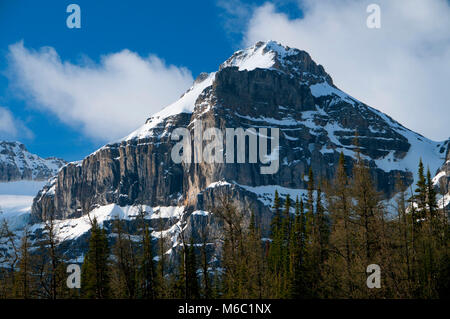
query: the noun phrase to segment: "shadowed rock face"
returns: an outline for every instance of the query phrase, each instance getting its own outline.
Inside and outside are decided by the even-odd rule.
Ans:
[[[282,46],[274,42],[258,43],[249,49],[237,52],[220,67],[218,72],[209,76],[202,74],[191,89],[181,99],[179,103],[188,103],[189,93],[201,87],[200,93],[193,99],[190,111],[173,112],[173,106],[167,107],[172,112],[154,116],[135,134],[117,143],[107,145],[78,163],[64,166],[51,184],[45,187],[34,200],[32,214],[36,220],[45,219],[50,212],[55,212],[57,218],[73,218],[85,214],[97,205],[115,203],[122,206],[142,203],[151,206],[186,206],[186,211],[208,210],[216,204],[218,196],[230,195],[236,205],[253,209],[265,224],[270,221],[270,210],[252,193],[240,186],[276,185],[293,189],[306,189],[303,177],[311,167],[315,175],[330,179],[334,174],[340,152],[344,152],[349,172],[358,150],[370,167],[378,189],[388,197],[392,196],[397,175],[409,186],[413,181],[413,176],[420,154],[415,154],[419,148],[429,150],[435,162],[428,164],[435,171],[445,158],[436,143],[408,130],[384,114],[356,100],[335,87],[330,76],[303,51]],[[260,173],[261,163],[226,164],[222,163],[209,164],[205,163],[175,164],[171,158],[171,151],[176,142],[171,140],[171,133],[178,127],[189,128],[193,137],[194,121],[202,121],[203,128],[216,127],[225,132],[225,128],[280,128],[279,169],[276,174],[266,175]],[[218,181],[226,181],[233,185],[225,187],[207,187]],[[205,84],[211,77],[211,83]]]
[[[64,160],[56,158],[50,158],[44,159],[29,152],[24,145],[18,142],[12,142],[0,141],[0,182],[7,182],[23,180],[46,180],[57,173],[57,170],[67,163]]]
[[[439,193],[444,194],[450,194],[450,139],[444,143],[442,144],[441,149],[442,151],[446,149],[446,158],[445,162],[439,169],[436,175],[433,179],[433,183],[439,192]]]

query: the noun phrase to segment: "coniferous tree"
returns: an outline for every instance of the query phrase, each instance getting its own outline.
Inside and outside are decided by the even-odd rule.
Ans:
[[[317,282],[316,280],[318,261],[315,257],[317,256],[316,237],[317,236],[315,223],[314,202],[315,183],[312,168],[310,167],[308,175],[307,192],[306,212],[303,212],[302,225],[303,246],[301,271],[302,291],[302,298],[315,298],[316,289],[315,289]]]
[[[412,297],[415,283],[414,279],[412,258],[413,254],[412,247],[412,221],[411,214],[408,214],[407,209],[407,202],[404,182],[397,175],[396,182],[396,189],[397,193],[396,204],[397,218],[398,216],[397,228],[394,228],[392,234],[392,241],[394,246],[396,246],[397,238],[399,243],[398,245],[399,249],[393,252],[393,258],[397,259],[396,265],[398,265],[396,271],[391,272],[392,279],[397,283],[395,287],[397,290],[397,297],[404,296]]]
[[[355,265],[362,277],[355,276],[361,284],[359,286],[358,297],[366,297],[366,294],[378,293],[378,290],[368,290],[364,282],[366,267],[371,264],[380,264],[385,259],[383,255],[384,230],[384,208],[381,202],[381,194],[375,190],[369,169],[358,152],[358,159],[353,168],[352,189],[354,220],[357,230],[356,244],[357,246],[355,251],[358,258]]]
[[[316,284],[315,289],[317,290],[316,295],[318,297],[323,297],[327,295],[326,290],[324,286],[323,274],[326,261],[328,257],[329,232],[330,233],[328,222],[323,205],[322,200],[322,193],[321,184],[319,181],[317,188],[316,202],[315,225],[314,249],[315,251],[314,255],[314,259],[317,265],[315,268],[314,280]]]
[[[309,244],[314,235],[314,193],[315,185],[313,172],[311,167],[310,167],[308,175],[307,192],[307,203],[306,224],[306,230],[308,237],[307,245],[308,244]]]
[[[190,243],[186,250],[186,271],[185,269],[186,277],[186,298],[191,299],[198,299],[200,296],[200,291],[198,281],[199,283],[197,272],[197,261],[193,239],[191,236]]]
[[[258,298],[260,299],[268,295],[267,289],[265,288],[265,284],[268,277],[266,264],[264,260],[264,255],[259,224],[257,223],[255,214],[252,209],[250,219],[250,223],[245,241],[247,244],[246,250],[248,255],[248,267],[249,289],[249,298]]]
[[[207,246],[208,248],[208,232],[209,228],[208,226],[210,221],[208,216],[207,223],[202,225],[201,232],[201,258],[202,280],[202,297],[206,299],[212,298],[213,294],[212,284],[211,282],[209,266],[208,253]]]
[[[114,277],[114,288],[114,293],[117,298],[135,298],[136,292],[136,267],[133,244],[127,235],[130,236],[125,231],[124,222],[118,216],[113,223],[114,227],[113,227],[116,237],[115,243],[112,250],[114,259],[113,266],[115,276]]]
[[[147,225],[145,221],[146,213],[142,205],[140,205],[139,210],[139,216],[138,216],[140,224],[141,239],[140,241],[141,249],[142,253],[140,257],[139,278],[139,284],[141,292],[140,295],[145,299],[154,299],[156,296],[156,283],[155,276],[156,278],[155,270],[154,257],[152,239]]]
[[[234,206],[227,197],[220,199],[220,206],[215,211],[216,214],[220,219],[223,224],[224,238],[223,237],[222,261],[224,270],[222,274],[222,278],[223,296],[227,298],[239,298],[241,291],[242,293],[243,274],[241,264],[244,258],[242,236],[242,215],[238,213]]]
[[[16,276],[15,277],[14,286],[15,297],[26,299],[32,298],[32,274],[31,257],[30,246],[29,233],[26,228],[22,237],[20,248],[20,257],[18,261],[18,271],[12,275]]]
[[[327,216],[325,214],[325,210],[323,206],[322,199],[322,192],[320,182],[317,189],[316,206],[316,221],[319,246],[320,258],[320,264],[324,263],[327,257],[328,249],[329,233],[330,233]]]
[[[272,240],[269,247],[269,265],[272,277],[273,284],[274,290],[274,294],[278,297],[280,296],[283,282],[283,274],[284,269],[283,250],[284,235],[283,228],[283,219],[281,213],[281,205],[279,195],[276,189],[274,197],[273,214],[271,225],[271,234]]]
[[[424,167],[422,161],[420,158],[418,170],[418,175],[417,173],[418,179],[416,185],[414,200],[417,205],[416,216],[415,215],[416,222],[417,222],[426,217],[427,192],[427,188],[426,181],[424,173]],[[420,223],[417,224],[421,225]]]
[[[187,295],[188,295],[187,288],[187,270],[188,255],[187,257],[188,248],[184,242],[184,239],[183,241],[183,245],[181,250],[179,259],[178,272],[175,279],[173,289],[174,296],[177,298],[183,299],[188,298]]]
[[[349,182],[345,167],[345,160],[342,151],[339,158],[339,162],[334,179],[328,187],[327,192],[327,196],[328,210],[330,214],[331,226],[329,258],[327,262],[326,280],[330,293],[334,293],[335,297],[342,298],[340,297],[349,298],[355,296],[355,292],[354,271],[353,272],[355,253],[355,240],[356,234],[352,220],[353,219],[351,207],[352,202],[350,193]]]
[[[280,289],[281,289],[281,297],[287,297],[290,295],[289,288],[290,288],[289,281],[291,277],[289,262],[290,258],[289,253],[290,253],[289,249],[291,230],[292,223],[290,210],[291,208],[291,202],[289,194],[287,194],[284,204],[284,211],[283,216],[280,236],[281,240],[281,261],[280,273],[282,285]]]
[[[10,228],[8,223],[5,218],[2,222],[0,229],[0,243],[11,248],[11,250],[9,251],[0,250],[0,261],[5,268],[0,268],[0,272],[2,281],[2,285],[0,287],[2,296],[10,298],[14,296],[13,292],[15,284],[15,279],[16,265],[20,257],[20,246],[16,245],[17,234],[14,233]]]
[[[301,298],[305,297],[308,290],[307,284],[308,285],[306,273],[308,270],[305,265],[306,253],[306,219],[303,200],[299,201],[297,196],[296,203],[296,210],[293,231],[291,249],[291,261],[292,265],[291,267],[292,271],[291,288],[290,292],[292,298]]]
[[[157,298],[165,298],[169,297],[171,292],[169,288],[170,288],[167,260],[166,254],[167,244],[167,238],[164,236],[163,231],[160,231],[158,242],[158,255],[157,257],[158,261],[156,267],[156,287],[158,288],[157,293]],[[159,229],[163,229],[163,225],[162,218],[159,218]]]
[[[62,297],[69,294],[66,284],[66,265],[63,256],[58,249],[60,242],[57,235],[57,230],[53,214],[53,213],[48,214],[45,223],[43,235],[42,239],[40,241],[40,246],[35,257],[37,269],[34,271],[39,274],[40,296],[44,298],[55,299]]]
[[[101,228],[98,224],[96,219],[94,217],[91,227],[91,236],[89,242],[89,248],[87,252],[82,266],[81,287],[82,295],[86,298],[104,299],[110,297],[110,280],[108,258],[109,260],[109,248],[105,229]]]

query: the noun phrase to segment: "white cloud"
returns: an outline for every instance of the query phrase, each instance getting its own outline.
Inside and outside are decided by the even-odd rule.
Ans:
[[[33,134],[20,120],[16,119],[13,115],[7,108],[0,106],[0,140],[8,140],[22,138],[27,138],[25,139],[33,138]]]
[[[242,0],[217,0],[216,5],[223,11],[219,14],[223,21],[223,26],[226,32],[231,33],[229,34],[236,33],[241,34],[247,26],[248,21],[251,17],[252,11],[254,7],[251,4],[242,2]]]
[[[323,65],[338,87],[364,102],[390,115],[406,126],[430,138],[441,140],[448,138],[450,134],[448,116],[450,105],[450,9],[449,2],[445,0],[417,0],[403,1],[381,0],[375,1],[381,7],[381,29],[367,29],[366,22],[368,15],[366,8],[373,1],[343,0],[304,0],[299,2],[304,14],[304,18],[292,19],[282,13],[278,12],[272,4],[266,4],[255,9],[247,27],[244,38],[244,44],[248,45],[260,40],[277,40],[287,45],[308,51],[316,62]]]
[[[102,56],[100,63],[96,65],[91,62],[79,65],[61,60],[54,48],[50,47],[43,47],[38,51],[30,50],[24,47],[23,41],[9,46],[10,67],[9,74],[15,85],[21,89],[29,101],[29,105],[54,113],[62,122],[76,128],[80,127],[84,134],[100,141],[111,141],[124,136],[142,124],[151,115],[177,99],[192,83],[193,79],[189,70],[171,65],[167,65],[160,59],[154,55],[144,58],[128,50]]]

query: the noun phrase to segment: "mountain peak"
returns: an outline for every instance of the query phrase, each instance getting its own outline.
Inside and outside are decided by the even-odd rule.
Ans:
[[[55,157],[44,159],[36,155],[29,152],[24,144],[16,141],[0,141],[0,182],[20,180],[45,180],[57,173],[57,171],[67,163],[63,160]]]
[[[236,52],[227,60],[222,64],[220,68],[231,67],[238,67],[240,71],[251,71],[257,68],[268,69],[276,68],[277,63],[284,62],[284,57],[297,54],[299,50],[290,48],[273,41],[263,42],[261,41],[243,50],[240,50]]]
[[[251,71],[257,69],[277,70],[286,73],[293,77],[300,77],[307,80],[308,84],[313,84],[325,81],[332,85],[332,78],[327,74],[322,66],[315,63],[307,52],[295,48],[291,48],[275,41],[261,41],[243,50],[240,50],[236,52],[220,66],[220,70],[229,67],[237,67],[239,71]]]

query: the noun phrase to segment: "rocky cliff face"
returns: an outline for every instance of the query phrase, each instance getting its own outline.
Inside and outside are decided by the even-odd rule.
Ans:
[[[18,142],[14,142],[0,141],[0,182],[6,182],[22,180],[46,180],[57,173],[57,171],[67,163],[63,160],[58,158],[50,158],[44,159],[29,152],[24,145]]]
[[[439,169],[437,173],[433,179],[433,183],[435,187],[442,196],[440,202],[438,203],[440,207],[445,206],[450,206],[450,139],[441,145],[442,149],[447,149],[446,154],[446,158],[445,162]]]
[[[220,196],[228,194],[237,205],[255,210],[264,223],[270,220],[270,197],[276,188],[282,194],[303,194],[306,185],[303,177],[311,167],[315,175],[329,178],[333,176],[340,152],[345,154],[348,164],[355,160],[358,150],[370,166],[378,188],[389,198],[393,195],[396,175],[400,176],[407,186],[414,181],[414,175],[420,156],[432,172],[436,172],[448,153],[448,145],[432,141],[407,129],[386,115],[360,102],[337,88],[322,66],[316,64],[306,52],[286,47],[274,42],[260,42],[250,48],[237,52],[220,66],[218,71],[210,74],[201,74],[192,87],[179,100],[148,119],[143,126],[120,141],[106,145],[80,162],[69,164],[61,169],[55,179],[40,192],[33,202],[32,214],[36,220],[43,220],[53,211],[58,219],[79,218],[96,208],[112,204],[122,207],[143,204],[153,207],[183,207],[185,213],[172,220],[168,225],[168,230],[179,221],[191,228],[195,220],[208,214],[192,214],[197,211],[208,212]],[[279,128],[279,170],[274,174],[261,174],[262,162],[249,163],[247,146],[245,163],[174,163],[170,154],[177,141],[170,138],[176,128],[189,128],[193,147],[196,123],[201,123],[203,129],[215,127],[224,132],[226,128],[256,128]],[[203,140],[203,147],[209,142]]]

